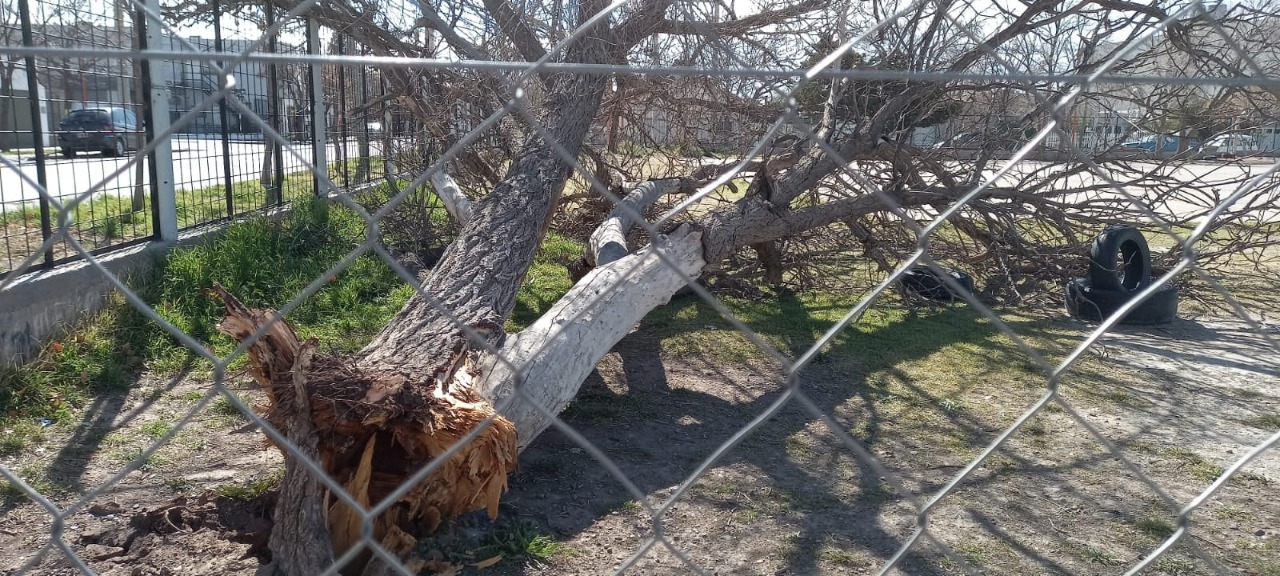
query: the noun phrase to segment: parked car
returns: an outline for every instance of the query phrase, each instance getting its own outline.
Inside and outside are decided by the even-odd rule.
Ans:
[[[1148,137],[1135,141],[1126,142],[1119,145],[1122,148],[1132,150],[1142,150],[1153,154],[1159,151],[1166,154],[1171,154],[1178,153],[1180,149],[1178,136],[1170,136],[1160,135]],[[1185,150],[1194,151],[1200,148],[1200,143],[1196,140],[1192,138],[1184,138],[1186,145]]]
[[[1255,154],[1261,150],[1255,138],[1251,135],[1235,133],[1221,134],[1206,141],[1203,152],[1206,157],[1213,158],[1230,158]]]
[[[101,151],[105,156],[124,156],[131,150],[136,150],[143,146],[144,134],[135,112],[126,108],[114,107],[88,108],[72,111],[60,121],[57,133],[59,146],[64,157],[73,158],[79,152]]]

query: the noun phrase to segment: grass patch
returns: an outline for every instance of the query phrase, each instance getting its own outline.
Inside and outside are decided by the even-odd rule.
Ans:
[[[149,421],[141,427],[142,434],[151,439],[159,439],[169,432],[172,428],[168,423],[157,420]]]
[[[1157,539],[1164,539],[1173,533],[1176,529],[1174,525],[1165,519],[1152,517],[1148,517],[1137,520],[1134,525],[1134,528]]]
[[[477,557],[484,558],[500,555],[506,560],[526,560],[538,563],[546,562],[563,550],[563,546],[541,530],[535,523],[527,520],[513,520],[498,527],[481,547],[477,549]]]
[[[230,399],[223,395],[220,395],[212,401],[208,409],[210,413],[216,416],[239,419],[242,420],[248,420],[248,418]],[[242,398],[240,402],[245,403]]]
[[[165,481],[165,487],[171,491],[178,493],[184,493],[189,491],[195,487],[194,483],[189,479],[182,477],[173,477],[175,478],[170,478]]]
[[[1189,450],[1181,448],[1168,448],[1162,451],[1165,456],[1178,460],[1183,464],[1183,470],[1192,477],[1201,482],[1210,483],[1216,480],[1225,471],[1222,467],[1212,463],[1195,453]]]
[[[462,566],[500,557],[502,563],[510,565],[530,563],[541,566],[557,555],[573,553],[542,530],[539,525],[529,520],[503,515],[486,530],[479,530],[469,525],[467,519],[460,519],[463,525],[451,525],[431,536],[419,540],[418,552],[421,556]]]
[[[954,552],[974,566],[983,566],[986,562],[986,552],[982,544],[971,543],[961,543],[953,546]]]
[[[43,427],[37,422],[23,419],[7,423],[4,429],[0,431],[0,456],[11,456],[22,452],[30,446],[39,444],[45,441],[46,437]]]
[[[215,490],[219,496],[244,502],[251,502],[263,494],[277,487],[283,477],[284,469],[277,469],[269,475],[242,483],[221,485]]]
[[[833,548],[823,548],[818,553],[818,559],[835,564],[848,567],[857,566],[861,564],[858,557],[844,550]]]
[[[1249,426],[1271,431],[1280,430],[1280,414],[1266,414],[1247,418],[1241,419],[1239,423]]]
[[[228,288],[250,307],[280,308],[341,259],[365,236],[364,223],[355,213],[317,199],[297,202],[289,215],[275,220],[260,216],[232,225],[215,242],[177,249],[147,276],[125,279],[144,300],[151,303],[160,316],[221,356],[233,350],[233,342],[215,331],[222,310],[205,293],[215,282]],[[32,431],[21,423],[43,418],[63,420],[96,395],[124,392],[144,368],[163,376],[201,367],[201,359],[119,297],[113,297],[102,311],[77,323],[64,337],[46,342],[36,358],[25,365],[0,368],[0,430]],[[319,290],[291,312],[289,319],[303,338],[317,337],[325,351],[336,352],[354,351],[365,344],[405,302],[412,291],[378,256],[362,255],[345,271],[329,276]],[[6,436],[6,444],[13,450],[27,441]],[[215,402],[215,411],[228,412]]]
[[[565,267],[566,263],[577,260],[585,254],[585,247],[580,243],[550,232],[545,239],[517,295],[516,307],[506,327],[509,332],[520,330],[530,325],[571,288],[573,284]]]

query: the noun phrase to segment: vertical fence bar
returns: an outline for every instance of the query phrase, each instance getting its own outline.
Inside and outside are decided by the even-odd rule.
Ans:
[[[310,105],[310,130],[313,166],[318,170],[328,174],[327,148],[327,132],[323,84],[323,65],[318,65],[313,62],[308,64],[309,95]],[[307,51],[310,56],[320,55],[319,21],[309,16],[306,18],[307,38]],[[318,175],[313,174],[313,193],[317,196],[327,196],[330,190],[322,190],[322,183]]]
[[[178,239],[178,227],[171,138],[156,140],[156,135],[167,131],[170,125],[168,67],[162,63],[158,67],[151,58],[143,58],[142,67],[146,117],[146,134],[149,142],[156,142],[150,157],[149,170],[152,186],[152,196],[154,232],[160,240],[170,242]],[[139,36],[142,51],[154,46],[163,47],[163,27],[140,9],[135,18],[141,32]],[[146,0],[147,7],[157,15],[161,10],[159,0]]]
[[[335,116],[339,124],[339,128],[337,154],[340,164],[344,190],[350,192],[350,182],[347,150],[349,134],[349,111],[347,107],[347,97],[346,67],[341,65],[337,67],[338,99],[338,112]],[[340,57],[345,55],[345,38],[342,34],[338,34],[335,39],[337,54]]]
[[[32,126],[32,135],[38,183],[45,193],[41,194],[38,202],[40,213],[42,241],[47,241],[52,236],[52,218],[49,198],[52,193],[48,188],[44,147],[44,116],[40,100],[35,56],[29,55],[24,58],[25,71],[27,80],[28,100]],[[34,46],[29,0],[19,0],[19,12],[23,46],[30,48]],[[52,266],[54,258],[53,252],[51,248],[44,253],[44,266]]]
[[[227,213],[227,218],[235,215],[233,184],[229,130],[228,106],[225,97],[219,101],[219,118],[221,130],[222,161],[224,173],[225,200]],[[220,54],[224,52],[224,47],[221,28],[221,0],[212,0],[213,23],[215,50]],[[218,88],[222,88],[225,81],[221,75],[218,80]],[[215,63],[220,69],[225,65],[225,61],[220,59]]]
[[[264,159],[263,173],[271,171],[270,184],[265,185],[267,195],[266,206],[277,206],[283,203],[283,175],[282,148],[280,144],[274,140],[266,137],[264,132],[264,154],[271,159],[272,166],[267,166]],[[278,71],[277,66],[274,62],[269,65],[268,72],[268,122],[273,131],[281,132]],[[274,24],[275,10],[272,2],[268,2],[264,5],[266,26],[270,27]],[[270,38],[268,44],[268,51],[275,54],[278,50],[277,34]],[[270,146],[270,153],[266,150],[265,146]]]
[[[371,151],[369,123],[368,104],[369,97],[368,82],[368,66],[360,65],[360,88],[357,106],[361,111],[356,154],[358,158],[355,179],[357,184],[363,184],[371,180]],[[369,53],[362,45],[359,52],[363,55]]]

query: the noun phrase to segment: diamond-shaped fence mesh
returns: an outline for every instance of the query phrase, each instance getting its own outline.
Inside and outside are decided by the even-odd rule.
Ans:
[[[1280,352],[1275,329],[1277,177],[1280,6],[1031,2],[691,2],[277,3],[18,0],[0,20],[0,224],[4,224],[1,290],[74,265],[97,270],[124,302],[73,331],[152,330],[146,352],[126,343],[108,351],[147,371],[93,372],[63,348],[95,336],[54,337],[32,365],[5,371],[0,573],[253,573],[261,560],[286,573],[654,573],[658,574],[1035,573],[1271,574],[1280,569]],[[282,262],[308,262],[309,277],[282,282],[216,259],[229,294],[272,311],[217,335],[218,306],[201,322],[179,314],[180,300],[219,298],[166,272],[167,297],[113,273],[112,250],[138,243],[171,244],[190,229],[289,220],[288,212],[325,215],[309,228],[271,228],[284,252],[254,252],[263,271]],[[520,468],[503,464],[503,431],[515,430]],[[39,391],[78,376],[83,398]],[[327,317],[378,309],[382,319]],[[331,221],[346,222],[344,233],[316,233]]]

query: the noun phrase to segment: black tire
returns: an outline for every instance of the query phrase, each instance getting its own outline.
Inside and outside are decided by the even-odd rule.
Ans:
[[[123,140],[117,137],[114,141],[113,147],[103,150],[103,155],[111,157],[122,157],[126,155],[127,151],[125,146]]]
[[[956,293],[930,268],[926,266],[916,266],[904,272],[898,280],[904,288],[924,298],[941,301],[953,301],[961,295]],[[955,270],[946,270],[947,274],[968,293],[973,293],[974,285],[971,275]]]
[[[62,155],[66,158],[75,158],[77,154],[76,150],[63,148],[61,151]]]
[[[1118,309],[1135,296],[1138,292],[1127,292],[1099,289],[1087,278],[1081,278],[1070,281],[1066,286],[1066,305],[1068,313],[1075,317],[1092,321],[1101,321],[1113,315]],[[1147,299],[1131,310],[1119,322],[1123,324],[1146,325],[1168,323],[1176,318],[1178,303],[1178,290],[1170,283],[1161,286]]]
[[[1150,283],[1151,268],[1149,247],[1142,233],[1133,226],[1126,224],[1113,224],[1105,228],[1092,244],[1090,252],[1088,277],[1096,289],[1104,290],[1130,292],[1144,288]]]

